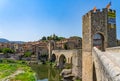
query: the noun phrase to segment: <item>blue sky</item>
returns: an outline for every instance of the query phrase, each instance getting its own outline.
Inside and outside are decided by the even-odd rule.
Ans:
[[[32,41],[40,39],[43,36],[48,36],[55,33],[56,35],[65,37],[76,36],[82,36],[82,16],[90,10],[93,9],[94,6],[101,9],[106,7],[106,5],[111,1],[109,0],[0,0],[0,38],[5,38],[11,40],[31,41]],[[120,18],[120,4],[119,6],[120,0],[111,0],[112,1],[112,5],[111,8],[116,10],[117,14],[117,20],[116,18],[117,24],[117,38],[119,38],[120,40],[120,22],[119,24]]]

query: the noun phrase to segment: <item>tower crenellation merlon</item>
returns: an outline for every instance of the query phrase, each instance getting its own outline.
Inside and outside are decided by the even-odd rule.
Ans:
[[[90,11],[84,15],[83,14],[83,19],[85,17],[89,17],[91,13],[91,11]]]
[[[83,16],[83,17],[87,17],[91,14],[93,14],[97,13],[95,14],[100,13],[107,12],[116,13],[116,11],[112,9],[102,8],[104,9],[96,9],[96,11],[92,10],[91,10],[87,13],[84,15]]]

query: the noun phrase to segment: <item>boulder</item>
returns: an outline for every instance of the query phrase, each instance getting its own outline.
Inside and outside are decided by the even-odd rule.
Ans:
[[[68,75],[72,73],[72,70],[70,69],[63,69],[61,73],[60,72],[60,76],[63,76]]]

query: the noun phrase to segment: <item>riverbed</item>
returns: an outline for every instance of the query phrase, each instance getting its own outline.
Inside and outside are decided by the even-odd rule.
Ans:
[[[46,64],[45,65],[39,64],[40,65],[35,64],[37,65],[33,64],[35,65],[30,65],[34,72],[35,70],[36,74],[37,81],[61,81],[59,74],[60,74],[60,70],[52,67],[51,66]]]

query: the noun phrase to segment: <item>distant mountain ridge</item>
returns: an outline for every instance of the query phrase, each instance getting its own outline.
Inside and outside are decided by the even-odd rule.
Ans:
[[[4,38],[0,38],[0,43],[16,43],[21,44],[25,42],[22,41],[9,41],[9,40]]]
[[[2,38],[0,38],[0,42],[3,43],[11,42],[9,40]]]

